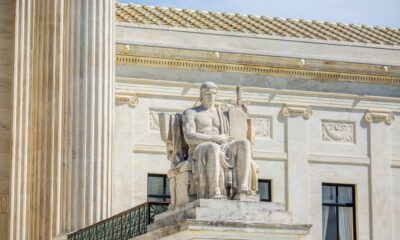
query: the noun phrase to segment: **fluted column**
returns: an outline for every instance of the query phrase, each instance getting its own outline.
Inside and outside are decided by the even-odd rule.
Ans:
[[[13,110],[13,128],[10,221],[10,239],[49,239],[62,233],[73,231],[108,217],[111,211],[111,155],[113,119],[114,45],[114,1],[106,0],[17,0],[16,7]]]
[[[65,8],[69,14],[69,20],[66,31],[68,36],[66,40],[68,52],[66,54],[68,58],[66,64],[66,95],[68,107],[67,120],[67,126],[70,130],[67,135],[67,144],[65,173],[64,192],[63,199],[65,199],[63,213],[62,231],[72,231],[106,218],[111,213],[111,158],[114,88],[113,84],[114,78],[114,1],[106,0],[68,0]]]
[[[60,211],[62,164],[62,156],[64,129],[64,123],[63,112],[65,108],[63,97],[64,82],[63,78],[64,54],[63,40],[64,36],[64,0],[18,0],[16,6],[15,47],[13,109],[13,128],[12,159],[10,225],[10,239],[49,239],[60,231]]]
[[[10,239],[27,239],[29,230],[28,226],[29,220],[29,193],[28,186],[30,181],[28,172],[31,156],[29,149],[30,124],[30,110],[30,100],[31,96],[30,92],[31,74],[31,48],[33,43],[32,30],[32,3],[28,0],[17,0],[16,5],[15,36],[14,73],[13,91],[12,148],[11,185],[10,188]]]

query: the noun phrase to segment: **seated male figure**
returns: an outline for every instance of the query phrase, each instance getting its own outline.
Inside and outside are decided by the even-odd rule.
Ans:
[[[233,169],[232,179],[233,189],[234,193],[239,193],[250,194],[255,192],[257,188],[256,183],[256,174],[254,165],[252,165],[252,152],[251,143],[246,139],[235,139],[229,135],[229,129],[227,129],[227,118],[226,114],[222,109],[215,106],[217,91],[217,86],[211,82],[204,82],[200,88],[200,98],[201,104],[196,107],[188,109],[184,112],[182,117],[183,125],[183,133],[186,141],[189,146],[189,158],[194,159],[194,173],[203,177],[200,184],[205,186],[205,193],[202,197],[218,199],[225,197],[227,184],[230,180],[226,173],[226,169]]]

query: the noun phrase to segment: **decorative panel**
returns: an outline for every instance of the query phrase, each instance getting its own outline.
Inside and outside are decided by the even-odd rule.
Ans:
[[[265,138],[272,139],[272,120],[271,116],[252,116],[250,117],[254,120],[255,128],[255,137],[260,138]]]
[[[352,122],[346,122],[327,120],[323,120],[322,123],[322,140],[325,142],[351,143],[355,143],[355,124]]]

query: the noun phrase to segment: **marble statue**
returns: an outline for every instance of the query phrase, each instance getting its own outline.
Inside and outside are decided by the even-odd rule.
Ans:
[[[257,186],[257,167],[252,158],[252,146],[251,142],[253,135],[252,121],[246,115],[247,108],[241,99],[241,90],[238,86],[237,99],[233,104],[220,104],[216,102],[217,86],[212,82],[204,82],[200,88],[200,105],[186,110],[181,114],[172,115],[160,114],[160,128],[162,139],[167,143],[168,157],[173,163],[169,175],[170,181],[171,199],[172,203],[182,201],[177,198],[186,198],[182,195],[196,195],[191,198],[187,196],[185,202],[200,198],[225,199],[257,199],[250,196],[256,196]],[[179,181],[183,181],[186,185],[179,187]],[[178,177],[185,172],[187,177]],[[187,169],[182,173],[182,168]]]

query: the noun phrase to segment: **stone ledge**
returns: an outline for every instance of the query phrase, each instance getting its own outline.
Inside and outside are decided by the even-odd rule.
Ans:
[[[252,202],[231,200],[199,199],[189,203],[183,207],[168,211],[156,216],[153,224],[149,225],[148,230],[150,231],[173,224],[178,224],[188,219],[191,219],[203,221],[236,221],[253,222],[286,223],[290,223],[292,219],[291,213],[285,211],[284,203],[260,202]]]
[[[183,207],[168,211],[156,216],[154,223],[148,226],[148,233],[134,238],[139,240],[158,239],[249,239],[299,240],[308,235],[311,225],[303,224],[293,224],[291,212],[285,211],[284,203],[260,202],[254,202],[231,200],[199,199],[187,204]]]
[[[267,223],[260,223],[236,221],[220,221],[192,220],[188,219],[181,223],[168,226],[151,231],[143,235],[133,238],[135,240],[142,240],[161,239],[165,240],[180,239],[224,239],[247,240],[253,239],[276,240],[298,240],[309,234],[310,225],[306,224],[289,224]]]

